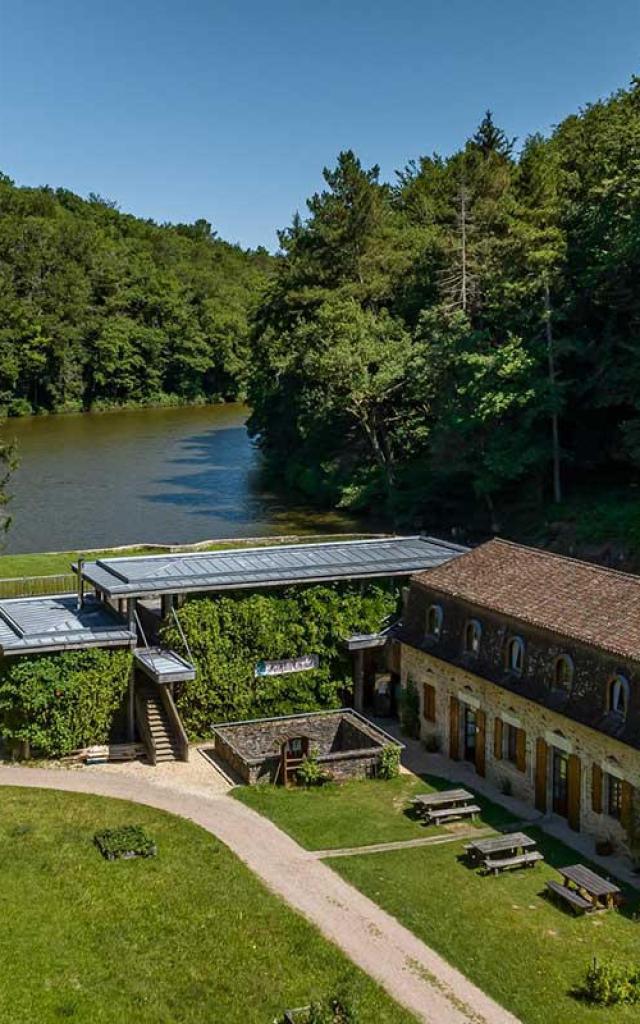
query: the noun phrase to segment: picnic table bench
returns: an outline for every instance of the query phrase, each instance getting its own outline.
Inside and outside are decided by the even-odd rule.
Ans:
[[[474,817],[481,812],[481,808],[475,804],[468,804],[468,805],[445,808],[435,809],[427,811],[424,816],[427,823],[432,823],[440,821],[447,821],[456,818]]]
[[[546,884],[548,889],[556,896],[566,902],[575,913],[587,913],[593,911],[595,907],[592,901],[588,900],[583,897],[574,889],[553,880],[547,880]]]
[[[620,901],[621,889],[611,881],[602,877],[584,865],[577,864],[557,870],[563,879],[563,884],[547,882],[549,889],[557,896],[565,901],[575,910],[581,910],[588,911],[602,909],[612,909]]]
[[[496,874],[500,871],[513,868],[532,867],[545,858],[536,848],[536,841],[521,832],[515,832],[488,839],[481,839],[468,844],[464,848],[469,862],[474,866],[480,864],[484,868],[486,873]]]
[[[474,795],[463,789],[455,789],[436,793],[420,794],[411,800],[418,814],[424,818],[426,824],[430,824],[438,821],[442,822],[456,818],[473,817],[480,813],[480,807],[474,803]]]

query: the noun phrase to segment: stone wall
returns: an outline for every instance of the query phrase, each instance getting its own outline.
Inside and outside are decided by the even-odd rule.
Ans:
[[[551,755],[554,748],[579,759],[579,829],[602,839],[611,838],[619,847],[625,847],[627,836],[620,822],[606,813],[607,799],[603,791],[603,812],[596,812],[593,807],[594,770],[603,772],[604,789],[609,775],[629,785],[634,806],[640,798],[640,752],[612,737],[575,721],[558,711],[540,704],[457,665],[403,643],[401,658],[402,686],[411,678],[418,688],[421,713],[421,736],[431,746],[437,744],[445,756],[450,750],[452,722],[451,707],[452,698],[460,703],[459,727],[461,735],[464,706],[485,713],[485,772],[487,780],[500,789],[509,786],[514,796],[530,804],[535,804],[537,746],[538,740],[544,740],[549,749],[546,789],[546,807],[551,810]],[[506,725],[521,730],[524,734],[522,770],[504,756]],[[424,715],[424,683],[435,687],[435,721],[426,721]],[[502,757],[495,757],[496,729],[503,729]],[[502,726],[496,726],[496,719],[500,719]]]
[[[453,598],[428,587],[428,582],[414,581],[410,588],[401,636],[410,645],[473,674],[496,683],[513,693],[546,706],[573,720],[600,730],[632,746],[640,748],[640,664],[614,655],[561,635],[562,623],[557,634],[542,630],[513,618],[473,606],[458,598]],[[619,674],[624,675],[630,684],[629,705],[625,720],[608,712],[608,687],[612,678]],[[520,635],[525,645],[523,674],[518,677],[505,669],[505,651],[507,639]],[[554,686],[555,663],[560,655],[568,655],[573,665],[573,678],[569,688],[561,689]],[[478,654],[464,653],[464,628],[472,618],[478,621],[482,630]],[[434,603],[442,608],[442,626],[439,637],[428,637],[426,632],[427,610]],[[612,610],[612,631],[615,630],[615,610]]]
[[[376,774],[382,749],[390,742],[376,727],[357,717],[350,710],[331,713],[316,713],[218,726],[215,731],[215,751],[248,784],[275,781],[278,776],[282,744],[291,738],[306,738],[309,742],[309,751],[317,751],[319,763],[337,780],[368,777]]]

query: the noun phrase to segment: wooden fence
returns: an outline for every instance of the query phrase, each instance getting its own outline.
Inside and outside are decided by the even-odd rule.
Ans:
[[[0,600],[23,597],[34,597],[46,595],[54,595],[75,593],[77,589],[77,578],[74,573],[39,576],[32,576],[0,579]]]

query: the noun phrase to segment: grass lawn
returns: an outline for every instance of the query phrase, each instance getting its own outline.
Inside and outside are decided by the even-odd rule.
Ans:
[[[622,911],[575,918],[541,896],[547,878],[560,878],[552,868],[583,860],[575,852],[532,828],[527,833],[538,838],[548,863],[534,868],[485,878],[457,860],[463,843],[330,860],[331,867],[397,918],[526,1024],[626,1024],[638,1020],[638,1007],[592,1008],[570,995],[582,983],[586,969],[593,956],[610,957],[637,964],[640,960],[640,925],[630,918],[639,901],[636,893]]]
[[[269,1024],[284,1009],[344,990],[352,992],[364,1024],[409,1024],[413,1020],[312,927],[267,890],[224,846],[193,824],[149,808],[99,797],[4,787],[0,789],[0,862],[2,866],[0,952],[0,1020],[18,1024],[57,1024],[62,1021],[90,1024],[129,1022],[137,1024]],[[158,843],[158,856],[154,859],[106,862],[91,842],[98,829],[133,823],[142,825]]]
[[[425,826],[409,811],[408,800],[417,793],[452,788],[452,782],[429,776],[402,775],[392,780],[361,780],[311,789],[287,789],[271,786],[239,787],[232,791],[234,796],[272,821],[307,849],[336,849],[409,839],[451,832],[452,826]],[[508,812],[478,796],[477,800],[483,811],[478,824],[497,826],[513,820]]]

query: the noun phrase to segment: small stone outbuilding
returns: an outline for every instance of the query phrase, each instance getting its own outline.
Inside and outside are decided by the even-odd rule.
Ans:
[[[284,782],[287,778],[287,766],[299,764],[304,757],[311,753],[316,754],[319,765],[335,780],[342,781],[349,779],[372,777],[377,774],[383,749],[391,744],[401,750],[401,744],[351,709],[330,711],[221,724],[214,727],[215,752],[247,784]]]

